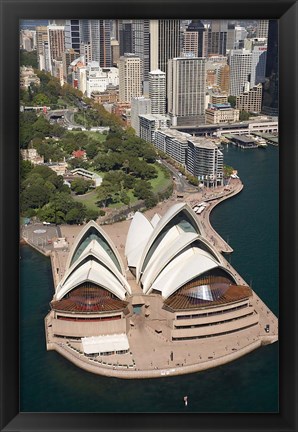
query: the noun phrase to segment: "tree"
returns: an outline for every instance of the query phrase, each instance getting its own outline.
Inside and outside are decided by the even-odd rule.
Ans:
[[[247,111],[243,110],[241,112],[240,110],[239,119],[241,121],[245,121],[249,120],[250,115]]]
[[[100,213],[100,210],[88,209],[86,211],[86,222],[90,221],[91,220],[95,220],[99,217]]]
[[[116,195],[119,191],[117,187],[111,183],[102,181],[104,182],[97,188],[97,192],[98,204],[104,207],[106,207],[111,203],[115,202]]]
[[[93,159],[97,154],[99,150],[98,145],[95,141],[92,140],[86,147],[86,153],[88,158]]]
[[[71,190],[75,192],[77,195],[81,195],[86,193],[92,184],[92,181],[83,179],[84,178],[75,178],[71,183]]]
[[[152,192],[151,191],[152,187],[150,183],[148,181],[142,180],[138,180],[140,181],[137,181],[133,192],[135,196],[139,199],[143,199],[142,200],[150,198],[152,196]]]
[[[48,106],[50,103],[50,101],[48,97],[43,93],[39,93],[33,97],[33,101],[34,105],[43,106]]]
[[[230,176],[232,173],[233,175],[234,168],[228,165],[224,165],[224,177],[226,178]]]
[[[21,51],[20,49],[20,66],[30,66],[35,69],[39,68],[38,67],[37,56],[37,51],[35,50],[30,52],[22,49]]]
[[[86,210],[84,206],[80,203],[75,203],[75,207],[74,205],[67,213],[65,217],[65,219],[66,223],[73,224],[77,224],[82,223],[85,218],[86,214]]]
[[[28,175],[32,170],[34,167],[34,165],[29,161],[25,160],[21,160],[20,167],[20,177],[21,181],[25,180]]]
[[[228,102],[230,103],[232,108],[234,108],[236,105],[236,96],[229,96],[228,98]]]

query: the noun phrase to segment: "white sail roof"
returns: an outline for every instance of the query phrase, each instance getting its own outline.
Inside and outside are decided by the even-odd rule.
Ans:
[[[214,268],[218,267],[218,263],[206,252],[198,248],[190,248],[171,261],[155,280],[151,288],[160,291],[163,297],[167,298],[182,286],[196,277]]]
[[[189,245],[199,238],[198,234],[192,233],[188,233],[182,232],[179,236],[174,238],[168,245],[167,247],[159,248],[156,252],[156,257],[149,262],[144,273],[141,278],[143,286],[144,293],[146,293],[151,286],[154,281],[159,274],[172,259],[179,253]]]
[[[126,290],[116,277],[107,269],[96,261],[91,259],[86,262],[77,268],[69,277],[56,294],[56,300],[62,299],[65,295],[76,287],[85,282],[92,282],[106,289],[122,300],[125,299]]]
[[[125,253],[130,267],[135,267],[139,258],[142,255],[143,249],[147,243],[148,239],[153,231],[153,227],[149,220],[140,212],[136,212],[131,222],[127,236],[125,248]]]
[[[74,258],[78,253],[78,249],[84,237],[84,236],[88,236],[88,231],[94,230],[97,234],[99,240],[106,244],[108,248],[111,253],[110,257],[113,257],[115,263],[124,276],[125,274],[125,269],[120,256],[116,248],[106,232],[98,225],[95,221],[91,220],[86,225],[79,234],[70,251],[66,265],[66,270],[73,264]],[[76,258],[77,260],[86,248],[84,248],[81,252]],[[93,239],[91,237],[89,244]],[[85,246],[88,247],[88,244]]]
[[[181,212],[185,211],[190,219],[191,219],[194,227],[197,234],[200,234],[200,228],[195,213],[191,209],[186,203],[179,203],[172,206],[159,221],[152,232],[144,249],[138,266],[136,270],[137,281],[140,281],[141,272],[145,270],[143,267],[146,256],[154,242],[157,238],[160,233],[173,218]]]
[[[156,212],[151,220],[151,223],[153,227],[155,227],[161,218],[161,216],[157,213]]]

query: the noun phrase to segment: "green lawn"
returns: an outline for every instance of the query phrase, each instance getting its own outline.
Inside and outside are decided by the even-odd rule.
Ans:
[[[150,181],[151,184],[153,189],[151,190],[155,193],[163,191],[171,184],[171,180],[170,176],[169,178],[166,177],[164,171],[161,169],[159,164],[157,163],[154,164],[154,165],[158,173],[158,176]]]
[[[85,205],[86,205],[87,208],[94,210],[99,210],[99,208],[96,204],[97,198],[97,194],[95,190],[94,190],[84,195],[79,196],[75,196],[74,194],[74,199],[79,202],[80,202]]]
[[[155,166],[158,173],[158,177],[154,179],[150,180],[150,182],[153,188],[152,191],[155,193],[163,191],[171,184],[171,178],[167,178],[164,173],[160,167],[158,163],[156,163]],[[74,199],[86,205],[89,209],[99,210],[99,208],[96,204],[97,198],[96,190],[93,191],[81,196],[74,196]],[[130,200],[130,206],[137,202],[137,198],[133,194],[132,189],[128,193]],[[119,208],[124,205],[121,203],[117,203],[109,205],[110,208]],[[100,176],[104,177],[105,173],[96,171]]]
[[[71,131],[67,131],[74,134],[82,133],[82,132],[88,136],[88,137],[93,139],[96,141],[101,143],[105,141],[107,136],[106,135],[96,131],[77,131],[73,130]]]

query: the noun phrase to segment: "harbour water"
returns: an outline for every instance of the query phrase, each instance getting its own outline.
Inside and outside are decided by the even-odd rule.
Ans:
[[[175,377],[147,380],[123,380],[98,376],[81,370],[55,352],[45,350],[44,319],[49,309],[49,303],[53,295],[53,286],[50,260],[27,246],[21,246],[20,307],[20,412],[157,412],[278,412],[278,343],[263,347],[236,361],[214,369],[194,374]],[[228,257],[232,264],[277,316],[278,313],[278,148],[270,146],[266,149],[243,150],[231,146],[223,149],[225,162],[236,169],[245,186],[240,194],[220,204],[211,215],[211,223],[224,239],[228,241],[235,251]],[[188,395],[188,406],[184,406],[184,395]]]

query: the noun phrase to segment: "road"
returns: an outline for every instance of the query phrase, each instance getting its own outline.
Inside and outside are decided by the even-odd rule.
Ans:
[[[179,193],[183,193],[187,192],[190,193],[194,192],[193,193],[198,191],[198,188],[189,184],[189,182],[183,177],[179,171],[170,164],[167,162],[161,159],[161,163],[167,168],[171,171],[174,180],[176,185],[177,192]]]

